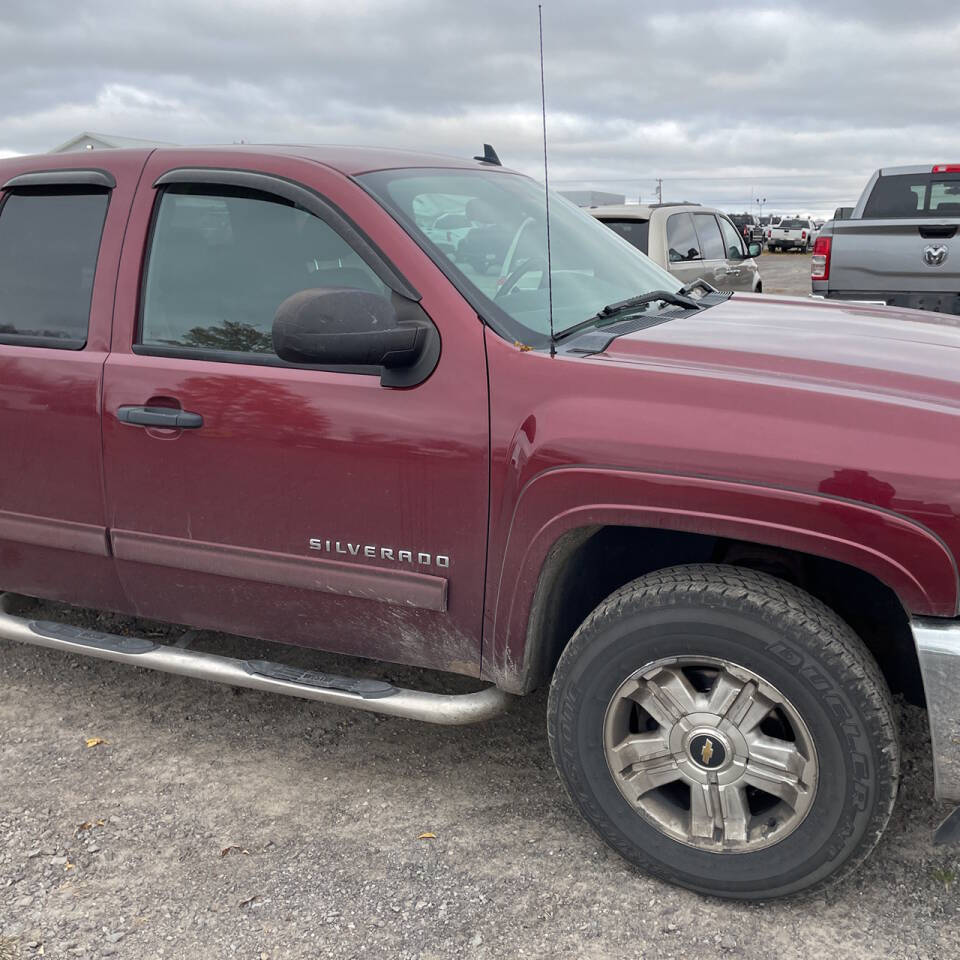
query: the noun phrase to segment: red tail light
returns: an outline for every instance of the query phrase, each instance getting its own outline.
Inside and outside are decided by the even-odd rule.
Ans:
[[[806,239],[807,234],[806,230],[803,230],[801,233],[801,239]]]
[[[932,173],[949,173],[960,172],[960,164],[937,164],[932,169]]]
[[[815,242],[811,264],[811,280],[828,280],[830,269],[831,245],[832,237],[819,237]]]

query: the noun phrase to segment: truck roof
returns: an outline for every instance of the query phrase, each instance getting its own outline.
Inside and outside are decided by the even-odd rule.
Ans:
[[[160,147],[152,149],[126,149],[103,151],[82,151],[64,154],[40,154],[33,157],[17,156],[0,161],[0,166],[13,162],[20,166],[28,159],[43,160],[42,167],[62,167],[65,161],[73,166],[90,164],[93,157],[103,154],[150,154],[205,153],[219,155],[237,154],[241,155],[260,154],[308,159],[328,166],[346,175],[354,175],[387,169],[430,167],[435,168],[472,169],[481,168],[514,172],[502,167],[468,158],[461,158],[423,152],[373,147],[341,145],[252,144],[202,145]],[[54,158],[59,162],[51,163]]]

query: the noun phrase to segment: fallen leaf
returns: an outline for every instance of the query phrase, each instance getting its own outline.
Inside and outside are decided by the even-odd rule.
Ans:
[[[419,835],[417,839],[421,840],[436,839],[436,835],[431,832],[424,832]]]
[[[231,845],[222,849],[220,853],[221,858],[226,856],[233,851],[239,852],[243,855],[250,855],[248,850],[237,845]]]
[[[106,744],[109,742],[103,738],[97,737],[85,738],[85,744],[87,748],[92,748],[102,744]]]
[[[64,867],[64,871],[69,871],[75,869],[75,864],[68,861],[67,862]]]
[[[243,908],[254,904],[254,902],[260,899],[260,894],[255,894],[250,897],[246,899],[239,902],[238,907]]]
[[[92,829],[93,823],[89,821],[85,821],[78,825],[75,832],[78,834],[85,831]]]

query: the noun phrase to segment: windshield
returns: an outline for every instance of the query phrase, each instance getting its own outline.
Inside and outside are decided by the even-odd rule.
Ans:
[[[501,335],[537,347],[549,342],[549,306],[546,270],[547,251],[544,189],[528,177],[498,171],[447,169],[406,169],[381,171],[360,176],[359,181],[382,202],[441,268],[466,298]],[[558,333],[596,314],[605,305],[659,289],[676,292],[681,284],[616,233],[564,199],[551,193],[550,212],[554,331]],[[450,230],[438,223],[437,210],[464,217],[470,227]]]
[[[785,219],[780,222],[779,226],[784,229],[799,229],[806,228],[808,224],[807,220],[797,219]]]

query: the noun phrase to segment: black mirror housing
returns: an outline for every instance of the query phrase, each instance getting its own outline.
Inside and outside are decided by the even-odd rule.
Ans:
[[[386,386],[412,386],[425,380],[432,372],[439,357],[439,334],[419,304],[394,294],[392,300],[361,290],[350,288],[319,288],[300,291],[283,301],[275,314],[272,330],[274,350],[281,359],[289,363],[328,366],[364,366],[381,368],[381,383]]]

